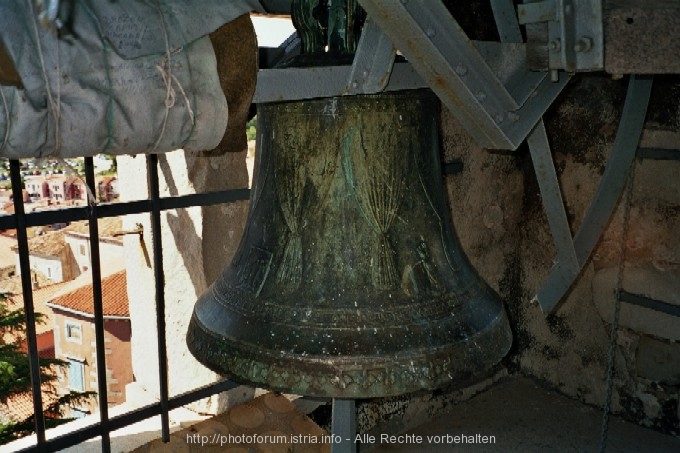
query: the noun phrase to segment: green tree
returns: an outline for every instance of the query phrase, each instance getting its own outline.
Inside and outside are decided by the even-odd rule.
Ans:
[[[6,298],[0,294],[0,402],[6,404],[9,399],[23,394],[30,395],[31,388],[29,359],[27,353],[23,351],[21,345],[25,340],[25,317],[22,309],[12,310],[8,309],[5,302]],[[56,359],[44,359],[39,359],[41,377],[43,401],[50,401],[44,407],[45,423],[47,429],[72,420],[72,418],[64,418],[64,409],[72,405],[82,404],[94,396],[95,392],[72,392],[62,395],[58,395],[56,387],[56,367],[66,367],[67,362]],[[0,444],[4,444],[13,440],[34,433],[35,423],[34,414],[20,420],[3,420],[0,424]],[[36,320],[41,323],[45,321],[44,316],[36,313]]]
[[[106,159],[111,161],[111,167],[107,172],[107,174],[117,174],[117,161],[116,156],[112,155],[105,154],[103,155],[107,158]]]
[[[257,122],[257,118],[256,116],[249,120],[246,124],[246,132],[247,140],[255,140],[256,138],[257,130],[256,132]]]

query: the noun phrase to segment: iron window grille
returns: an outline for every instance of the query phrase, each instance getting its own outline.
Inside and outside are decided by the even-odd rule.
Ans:
[[[107,204],[100,204],[26,213],[24,208],[21,175],[21,163],[17,160],[10,160],[10,176],[15,213],[0,217],[0,230],[15,229],[19,258],[26,325],[26,334],[31,376],[31,387],[35,420],[36,444],[22,451],[52,452],[73,446],[101,435],[102,452],[111,452],[110,432],[158,415],[161,419],[161,437],[166,442],[170,440],[169,411],[221,392],[234,388],[239,385],[225,379],[169,398],[166,344],[164,280],[162,245],[160,232],[162,211],[199,206],[204,206],[248,200],[250,189],[241,189],[161,198],[159,192],[158,155],[147,155],[149,186],[149,199]],[[151,213],[151,231],[154,256],[154,270],[156,290],[156,325],[158,333],[158,351],[160,400],[156,402],[114,417],[108,417],[108,396],[105,377],[98,377],[97,395],[99,408],[99,422],[47,440],[40,381],[36,326],[30,267],[27,228],[81,220],[89,220],[89,228],[94,314],[96,361],[97,369],[105,369],[104,321],[102,303],[101,268],[97,219],[144,213]],[[95,180],[93,158],[89,157],[85,159],[85,180],[93,194],[99,193]]]
[[[159,197],[158,155],[146,155],[149,184],[149,199],[124,202],[99,204],[25,213],[22,194],[21,167],[19,160],[10,160],[10,175],[15,214],[0,216],[0,230],[16,229],[26,324],[26,332],[31,374],[31,386],[35,419],[36,445],[22,450],[26,452],[52,452],[73,446],[101,435],[102,452],[111,452],[110,432],[159,415],[161,420],[161,437],[164,442],[170,442],[169,411],[236,387],[241,385],[228,380],[218,381],[169,398],[166,341],[164,278],[161,233],[161,211],[229,203],[249,199],[250,189],[246,188],[170,197]],[[158,334],[159,390],[159,401],[113,417],[108,415],[108,394],[105,377],[98,377],[97,395],[99,408],[99,422],[47,440],[42,405],[41,384],[39,378],[39,369],[36,327],[29,258],[27,228],[83,220],[89,220],[89,237],[99,239],[97,219],[150,212],[156,295],[156,326]],[[90,240],[94,312],[96,363],[97,369],[105,369],[104,322],[102,302],[101,264],[98,240]],[[86,157],[84,161],[86,182],[93,194],[97,192],[94,170],[93,157]],[[462,171],[462,162],[445,162],[442,169],[444,174],[454,174]]]

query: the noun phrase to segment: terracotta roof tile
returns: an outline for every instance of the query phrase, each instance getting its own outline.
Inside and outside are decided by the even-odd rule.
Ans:
[[[63,251],[67,247],[63,232],[61,231],[54,231],[56,232],[51,232],[34,237],[28,240],[30,254],[34,254],[42,256],[56,257],[60,256]],[[14,245],[13,249],[16,253],[18,247]]]
[[[108,184],[117,179],[115,176],[103,176],[105,177],[98,178],[97,181],[98,184],[104,184],[104,185]]]
[[[38,335],[53,330],[53,324],[52,320],[53,310],[45,304],[56,294],[66,286],[67,282],[63,282],[47,286],[33,290],[33,298],[34,312],[43,314],[45,316],[44,323],[40,323],[36,325],[36,331]],[[4,303],[9,310],[23,309],[24,305],[24,299],[23,294],[16,294],[8,297]]]
[[[122,230],[122,219],[119,217],[111,217],[99,219],[98,223],[99,237],[111,237]],[[89,221],[79,221],[73,223],[62,230],[67,234],[71,232],[82,234],[89,235]]]
[[[33,401],[31,391],[10,396],[4,403],[0,403],[0,412],[2,412],[3,416],[14,422],[22,421],[32,416],[34,412],[33,405]],[[58,400],[58,396],[51,390],[51,385],[47,384],[43,386],[42,396],[43,406],[44,411],[52,404]]]
[[[126,272],[121,271],[102,279],[103,312],[104,316],[114,316],[129,317],[129,304],[127,295]],[[55,309],[63,308],[91,315],[94,315],[93,302],[92,285],[88,284],[67,293],[61,294],[50,301],[50,305]]]
[[[21,294],[23,290],[21,273],[13,275],[13,276],[0,280],[0,293]],[[37,284],[36,286],[42,288],[55,284],[55,282],[36,269],[31,269],[31,280]]]

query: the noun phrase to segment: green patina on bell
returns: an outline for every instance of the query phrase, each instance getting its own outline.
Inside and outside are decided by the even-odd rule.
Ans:
[[[346,398],[378,397],[436,388],[494,366],[507,352],[513,339],[502,303],[472,268],[463,253],[448,220],[441,181],[437,127],[438,101],[430,91],[421,90],[388,94],[332,98],[298,102],[265,104],[258,106],[259,134],[256,172],[247,227],[233,262],[196,304],[188,335],[189,350],[206,366],[234,380],[271,389],[307,395]]]
[[[234,260],[196,304],[187,337],[188,347],[200,362],[235,381],[290,393],[337,398],[362,398],[388,396],[438,388],[492,367],[508,352],[513,338],[502,302],[470,266],[452,229],[443,195],[437,122],[439,102],[429,90],[419,90],[387,94],[342,97],[258,105],[258,135],[256,167],[247,227]],[[303,41],[303,54],[287,64],[296,66],[348,60],[354,50],[365,15],[354,0],[331,3],[315,0],[293,0],[293,20]]]

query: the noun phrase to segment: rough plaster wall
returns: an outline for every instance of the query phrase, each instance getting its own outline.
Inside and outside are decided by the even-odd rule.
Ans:
[[[604,401],[610,325],[621,244],[623,210],[620,206],[589,263],[555,314],[546,318],[538,306],[529,302],[549,273],[555,253],[527,149],[508,154],[493,153],[478,148],[445,110],[442,116],[444,154],[447,160],[454,158],[464,161],[465,171],[447,178],[448,195],[455,226],[465,251],[481,275],[497,290],[505,301],[513,324],[515,343],[506,363],[509,369],[537,377],[562,392],[590,404],[601,405]],[[579,226],[594,194],[614,139],[625,94],[626,83],[599,76],[578,76],[546,116],[546,124],[572,230]],[[626,252],[625,289],[643,294],[654,292],[659,299],[678,303],[679,286],[680,240],[677,235],[680,200],[677,183],[680,169],[677,161],[652,162],[646,161],[637,164]],[[675,320],[642,308],[648,318],[645,331],[625,323],[625,319],[640,320],[639,313],[625,314],[631,308],[623,306],[616,355],[616,372],[613,410],[642,424],[678,434],[678,385],[680,381],[680,350],[667,333],[679,330]],[[677,104],[667,102],[668,93],[677,93],[677,81],[668,80],[656,85],[642,146],[679,147]]]
[[[207,288],[221,268],[226,265],[238,246],[246,214],[247,202],[237,202],[224,205],[165,211],[161,215],[161,237],[163,245],[163,262],[165,275],[166,329],[170,396],[216,381],[218,377],[195,360],[186,347],[185,336],[195,301]],[[133,370],[137,383],[153,394],[158,394],[158,374],[153,263],[153,251],[150,216],[146,215],[126,216],[124,223],[125,229],[132,229],[141,223],[144,233],[140,239],[136,234],[125,237],[126,263],[128,271],[128,291],[132,324],[132,350]],[[160,156],[161,197],[182,195],[247,187],[247,174],[245,166],[245,153],[232,153],[216,157],[200,157],[179,151]],[[118,162],[121,180],[137,188],[146,182],[145,157],[123,157]],[[219,412],[228,401],[224,397],[213,397],[196,408],[203,412]],[[236,392],[236,400],[252,397],[253,391],[241,389]],[[121,188],[121,199],[129,199],[125,189]],[[198,175],[195,179],[189,177],[190,173]]]

